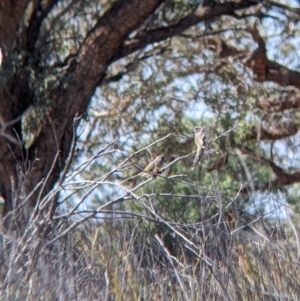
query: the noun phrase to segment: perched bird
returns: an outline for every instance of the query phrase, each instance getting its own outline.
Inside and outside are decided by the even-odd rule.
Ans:
[[[129,178],[128,178],[121,183],[123,183],[127,181],[133,182],[135,183],[137,178],[140,177],[144,177],[148,175],[152,175],[150,174],[153,173],[153,177],[155,178],[157,174],[160,174],[160,170],[162,167],[164,162],[166,161],[164,156],[160,155],[159,155],[144,168],[144,171],[141,172]]]
[[[206,147],[206,135],[203,128],[201,127],[196,127],[194,128],[195,136],[195,142],[197,146],[197,151],[192,165],[191,170],[193,170],[200,160]]]
[[[142,173],[142,174],[146,174],[146,172],[153,172],[155,174],[159,174],[164,162],[165,162],[165,157],[161,155],[159,155],[144,168],[145,171],[147,171]]]

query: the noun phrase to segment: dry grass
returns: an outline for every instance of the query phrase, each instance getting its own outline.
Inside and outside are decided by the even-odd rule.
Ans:
[[[264,214],[252,216],[239,207],[238,200],[222,197],[219,187],[204,194],[197,193],[198,186],[190,184],[187,194],[165,193],[155,193],[160,186],[150,185],[151,193],[146,193],[135,188],[114,200],[102,200],[97,208],[80,211],[78,203],[73,204],[65,198],[65,212],[59,212],[60,208],[51,216],[52,206],[56,201],[59,191],[41,196],[26,223],[22,206],[16,201],[14,208],[6,217],[4,222],[5,233],[1,244],[0,269],[1,300],[69,300],[134,301],[151,300],[155,301],[230,300],[296,300],[300,296],[299,249],[296,226],[290,222],[286,224],[276,220],[267,220]],[[82,193],[80,203],[84,203],[91,190],[88,186],[88,193]],[[99,180],[90,184],[99,187]]]
[[[1,248],[1,276],[2,300],[171,300],[296,300],[300,294],[300,274],[298,266],[298,252],[293,239],[260,240],[254,241],[255,235],[249,236],[247,232],[239,232],[239,235],[231,235],[227,224],[221,228],[221,224],[195,225],[193,230],[177,225],[175,233],[166,225],[134,220],[111,220],[100,224],[86,223],[48,246],[45,240],[33,235],[22,243],[16,239],[5,238]],[[50,235],[57,235],[57,227]],[[189,237],[190,245],[185,238],[179,236]],[[68,226],[67,222],[61,229]]]

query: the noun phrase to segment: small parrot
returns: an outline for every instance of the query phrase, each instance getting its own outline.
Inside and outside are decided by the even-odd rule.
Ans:
[[[152,172],[156,174],[159,174],[164,162],[165,162],[165,157],[161,155],[159,155],[144,168],[145,171],[148,172]],[[144,171],[143,174],[146,174]]]
[[[196,127],[194,128],[195,136],[195,142],[197,146],[197,151],[192,165],[191,170],[193,170],[200,160],[206,147],[206,135],[204,129],[201,127]]]
[[[134,181],[135,183],[135,179],[139,177],[144,177],[151,174],[150,173],[150,172],[153,173],[153,177],[155,178],[156,177],[155,174],[160,174],[160,170],[162,167],[164,162],[166,161],[164,156],[160,155],[159,155],[144,168],[144,171],[141,172],[129,178],[128,178],[121,183],[123,183],[127,181]]]

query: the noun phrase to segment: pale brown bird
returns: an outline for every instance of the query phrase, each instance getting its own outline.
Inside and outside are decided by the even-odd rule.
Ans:
[[[193,170],[200,160],[203,154],[206,147],[206,135],[204,130],[203,127],[196,127],[194,128],[195,136],[195,142],[197,146],[197,151],[192,165],[191,170]]]

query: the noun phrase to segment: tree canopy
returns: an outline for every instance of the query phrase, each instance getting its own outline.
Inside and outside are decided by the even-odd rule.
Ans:
[[[168,286],[172,287],[172,300],[212,299],[223,300],[272,298],[281,295],[292,298],[299,293],[297,288],[289,292],[281,281],[283,275],[297,287],[298,283],[290,272],[297,263],[299,249],[296,217],[298,212],[300,172],[298,155],[300,90],[299,55],[300,9],[298,1],[220,0],[104,0],[100,1],[68,0],[4,0],[0,5],[0,45],[3,56],[0,71],[0,195],[4,202],[3,225],[3,273],[2,288],[8,300],[25,297],[37,299],[43,289],[47,299],[75,299],[74,295],[105,300],[123,300],[116,281],[126,274],[129,278],[121,286],[136,284],[132,290],[124,287],[126,299],[166,299]],[[196,149],[193,129],[198,126],[204,127],[207,142],[199,164],[191,171]],[[261,287],[270,285],[272,274],[269,270],[273,264],[281,265],[266,298]],[[159,154],[167,160],[162,166],[143,170]],[[89,291],[80,286],[77,294],[73,289],[79,281],[72,272],[89,282]],[[151,295],[148,285],[158,285],[165,269],[168,280]],[[19,276],[26,288],[14,288]],[[262,256],[258,254],[263,242],[268,242]],[[275,250],[281,249],[286,253],[283,257],[277,256]],[[72,283],[72,288],[67,292],[62,289]],[[57,295],[50,291],[59,284]],[[48,276],[57,275],[46,285]],[[147,293],[134,294],[146,287]],[[73,267],[65,263],[72,257]],[[151,268],[146,276],[141,271]],[[98,284],[100,293],[93,291]],[[28,283],[36,283],[35,290]]]

